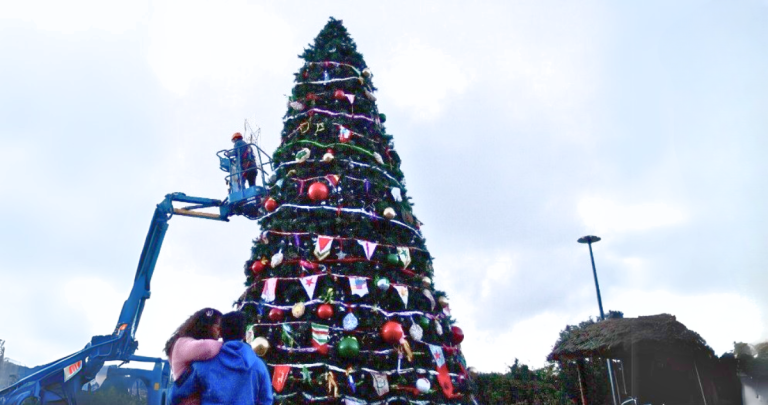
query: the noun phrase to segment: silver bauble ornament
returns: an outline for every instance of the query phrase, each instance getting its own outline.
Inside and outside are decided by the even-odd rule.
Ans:
[[[388,279],[386,278],[380,278],[376,283],[376,284],[379,289],[383,291],[387,291],[390,287],[390,283]]]
[[[430,389],[431,388],[431,384],[428,379],[424,378],[419,378],[416,382],[416,387],[420,393],[427,393]]]

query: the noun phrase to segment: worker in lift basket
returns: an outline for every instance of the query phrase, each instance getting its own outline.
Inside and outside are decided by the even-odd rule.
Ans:
[[[257,169],[254,155],[249,145],[244,141],[241,133],[237,132],[232,135],[232,141],[234,145],[232,152],[238,159],[240,165],[239,169],[242,174],[241,179],[244,186],[247,180],[249,188],[255,185],[255,181]]]

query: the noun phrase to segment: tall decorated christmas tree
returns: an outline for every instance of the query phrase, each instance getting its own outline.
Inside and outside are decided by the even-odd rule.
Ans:
[[[262,234],[254,241],[251,258],[245,264],[247,290],[237,303],[250,318],[249,341],[269,367],[277,403],[414,404],[449,404],[472,403],[464,361],[459,347],[464,335],[452,322],[446,295],[434,289],[432,261],[412,208],[392,138],[383,125],[387,118],[377,110],[372,74],[341,21],[332,18],[301,57],[305,62],[297,74],[284,121],[281,144],[273,154],[273,174],[268,183],[269,194],[259,211]]]

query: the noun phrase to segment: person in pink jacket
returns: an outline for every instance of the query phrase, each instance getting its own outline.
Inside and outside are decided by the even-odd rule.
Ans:
[[[174,380],[181,378],[192,362],[211,359],[218,354],[223,344],[219,340],[221,329],[221,312],[211,308],[205,308],[196,312],[185,321],[173,334],[166,344],[164,350],[169,359]],[[196,394],[185,399],[181,404],[185,405],[195,405],[200,404],[200,395]]]

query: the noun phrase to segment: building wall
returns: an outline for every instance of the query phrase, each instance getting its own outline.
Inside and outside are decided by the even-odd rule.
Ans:
[[[741,376],[743,404],[746,405],[761,405],[768,404],[768,380],[760,380],[747,376]]]

